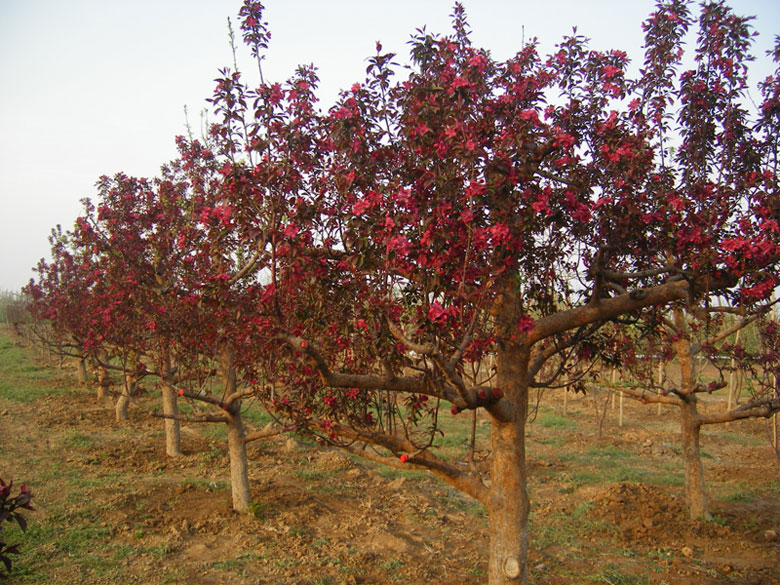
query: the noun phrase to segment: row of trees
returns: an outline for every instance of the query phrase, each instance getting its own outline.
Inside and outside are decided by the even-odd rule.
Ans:
[[[52,232],[52,260],[40,262],[37,278],[26,288],[35,317],[50,324],[74,355],[93,361],[99,369],[121,368],[125,381],[116,413],[121,418],[141,376],[160,379],[170,455],[180,454],[177,422],[183,419],[227,425],[235,509],[249,506],[245,441],[277,431],[266,429],[247,435],[241,416],[243,400],[259,398],[284,428],[308,432],[352,452],[397,467],[426,469],[486,505],[490,516],[489,583],[527,582],[528,516],[525,428],[531,389],[576,384],[603,365],[641,369],[642,355],[677,355],[684,372],[682,386],[671,390],[648,383],[638,396],[680,405],[687,445],[698,446],[698,428],[707,421],[696,410],[696,394],[702,390],[684,360],[699,351],[746,353],[725,343],[735,322],[720,330],[718,315],[734,312],[743,326],[768,309],[780,275],[780,200],[776,183],[780,132],[780,79],[772,76],[759,86],[760,104],[754,112],[746,99],[752,28],[721,1],[701,6],[693,66],[684,69],[684,39],[696,20],[684,0],[663,0],[644,24],[646,53],[638,78],[629,78],[626,53],[592,51],[582,36],[565,38],[550,57],[540,57],[533,41],[504,63],[472,45],[463,6],[455,4],[452,34],[438,38],[420,29],[411,39],[411,69],[398,81],[394,54],[378,50],[368,61],[367,78],[344,91],[328,112],[317,107],[317,71],[303,66],[285,83],[266,83],[260,65],[270,37],[260,2],[245,0],[239,14],[242,37],[259,66],[260,83],[251,87],[237,70],[222,69],[211,101],[217,119],[203,139],[178,137],[179,157],[162,167],[159,178],[103,177],[72,230]],[[435,446],[441,407],[457,413],[484,408],[492,419],[488,474],[438,458]],[[767,415],[780,408],[780,400],[766,396],[735,409],[730,416]],[[778,372],[776,345],[767,335],[764,356],[750,361],[763,376]],[[176,402],[183,396],[198,408],[182,416]],[[693,332],[709,332],[698,347]],[[206,391],[217,376],[221,391]]]

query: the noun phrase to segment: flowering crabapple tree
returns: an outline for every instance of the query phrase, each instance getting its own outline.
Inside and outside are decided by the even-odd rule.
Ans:
[[[670,404],[680,408],[686,494],[691,518],[710,518],[699,445],[701,425],[721,423],[753,417],[769,417],[780,408],[772,388],[766,385],[756,387],[749,403],[717,413],[701,413],[698,407],[697,395],[726,385],[721,367],[720,381],[703,385],[696,374],[695,357],[706,355],[713,366],[725,355],[731,355],[743,363],[745,355],[744,348],[725,341],[737,332],[775,309],[770,297],[779,283],[777,267],[778,247],[777,155],[778,95],[780,91],[777,74],[762,82],[759,88],[764,98],[756,120],[751,120],[745,108],[744,91],[747,86],[747,68],[743,65],[748,59],[751,34],[747,19],[734,16],[723,3],[706,5],[700,22],[710,34],[700,38],[696,69],[682,74],[679,119],[682,140],[677,159],[664,160],[666,169],[697,161],[696,170],[701,178],[692,183],[694,187],[712,188],[708,178],[715,176],[729,177],[733,184],[726,183],[722,188],[742,189],[747,198],[734,200],[735,204],[748,205],[755,215],[729,219],[720,242],[724,266],[734,274],[742,274],[742,286],[723,291],[724,296],[711,303],[689,307],[677,302],[666,315],[666,309],[646,314],[645,319],[663,332],[655,341],[655,347],[643,349],[647,354],[678,358],[681,384],[676,388],[664,388],[653,382],[653,373],[644,367],[642,375],[634,371],[644,382],[644,388],[620,388],[625,393],[644,402]],[[674,202],[675,214],[682,226],[675,247],[666,250],[667,258],[676,258],[687,241],[699,246],[708,240],[717,224],[711,214],[724,211],[691,208],[681,200]],[[664,136],[664,115],[655,117]],[[631,360],[624,365],[632,368],[642,362]],[[634,356],[630,348],[624,348],[623,357]],[[779,41],[773,55],[777,63],[780,50]],[[722,54],[713,56],[712,47],[717,47]],[[722,317],[727,314],[734,316],[729,322]],[[764,161],[757,166],[750,166],[754,161]],[[759,132],[751,133],[753,123]]]
[[[242,302],[251,302],[253,287],[242,287],[241,275],[248,273],[255,260],[233,255],[230,234],[231,212],[229,206],[217,204],[224,188],[222,176],[213,167],[214,157],[197,142],[179,141],[181,157],[162,169],[162,178],[150,181],[119,176],[101,179],[97,207],[87,202],[85,215],[79,219],[79,246],[96,251],[102,260],[102,280],[112,292],[109,308],[129,321],[127,327],[111,327],[111,335],[121,334],[122,349],[135,357],[136,365],[125,372],[130,378],[129,388],[137,381],[138,373],[157,376],[161,382],[164,410],[156,415],[165,418],[167,454],[181,455],[178,421],[224,423],[227,430],[234,508],[240,512],[249,508],[249,493],[246,439],[241,414],[241,400],[247,393],[238,388],[235,346],[246,340],[248,313]],[[181,415],[176,402],[179,396],[186,397],[195,407],[192,415]],[[209,381],[218,373],[224,386],[220,395],[215,395]]]
[[[90,322],[86,315],[92,314],[88,308],[92,299],[90,291],[99,277],[99,270],[91,265],[89,257],[71,247],[71,233],[65,233],[59,226],[50,234],[51,262],[41,260],[37,266],[38,280],[32,282],[24,289],[29,299],[26,308],[32,316],[31,330],[36,342],[63,356],[72,357],[78,360],[80,382],[87,382],[86,363],[95,352],[88,344]],[[99,384],[97,400],[103,400],[105,393],[105,385]]]
[[[85,324],[89,347],[113,347],[121,356],[126,385],[117,407],[118,416],[126,417],[126,407],[140,376],[155,375],[162,379],[163,416],[168,424],[167,442],[170,455],[180,453],[177,421],[225,423],[227,427],[234,509],[248,510],[249,490],[245,442],[278,432],[269,428],[246,435],[241,418],[242,399],[255,391],[240,386],[241,359],[253,353],[239,348],[255,340],[266,321],[255,314],[255,308],[262,300],[258,274],[267,269],[288,218],[285,190],[295,182],[307,125],[300,121],[313,113],[311,90],[317,80],[312,69],[302,68],[289,83],[285,100],[280,84],[250,92],[243,86],[239,72],[223,69],[212,100],[220,122],[213,126],[204,143],[178,138],[180,157],[162,169],[162,176],[152,181],[119,175],[100,179],[97,204],[85,200],[85,212],[70,237],[74,253],[85,259],[79,266],[89,269],[90,279],[78,291],[93,307]],[[190,416],[181,416],[176,407],[177,395],[206,407]],[[52,286],[52,295],[33,282],[37,297],[58,308],[63,292]],[[220,396],[212,395],[206,382],[217,372],[224,385]],[[255,98],[254,121],[247,121],[247,95]],[[257,150],[262,154],[262,166],[252,163]],[[257,49],[266,41],[255,36],[251,45]],[[114,368],[107,361],[99,360],[102,368]],[[265,198],[257,185],[271,192]],[[296,150],[295,162],[287,153]],[[249,381],[258,384],[256,372]]]
[[[316,111],[316,73],[304,66],[285,84],[265,84],[249,90],[237,71],[222,70],[212,102],[218,115],[207,144],[181,140],[180,159],[171,167],[188,195],[177,203],[184,221],[153,229],[141,248],[113,248],[135,222],[122,219],[116,232],[108,224],[112,206],[79,223],[79,232],[105,265],[105,311],[124,276],[134,296],[155,285],[175,303],[191,303],[200,317],[175,330],[178,348],[218,362],[226,391],[217,401],[229,425],[238,418],[242,398],[257,394],[287,423],[359,454],[397,467],[426,469],[486,505],[490,516],[489,583],[527,582],[528,514],[525,432],[529,392],[571,374],[599,340],[602,327],[673,302],[694,311],[715,297],[764,299],[776,284],[780,234],[776,171],[777,83],[767,80],[758,126],[743,108],[751,29],[722,3],[705,3],[701,10],[695,68],[680,74],[684,38],[693,21],[687,2],[662,1],[646,23],[646,59],[638,79],[628,79],[626,53],[591,51],[582,36],[566,37],[552,56],[541,58],[533,41],[504,63],[472,45],[463,7],[455,4],[453,34],[439,38],[421,30],[413,36],[409,76],[397,81],[393,54],[378,50],[368,63],[367,79],[344,92],[329,113]],[[484,408],[492,419],[487,475],[476,465],[462,466],[439,457],[434,446],[442,404],[449,404],[453,414]],[[146,346],[163,322],[158,296],[144,297],[133,309],[114,312],[116,337],[131,338],[133,351]],[[260,65],[269,37],[260,2],[246,0],[240,12],[242,36]],[[153,256],[153,239],[176,233],[182,256]],[[162,197],[162,182],[148,197]],[[138,328],[151,317],[155,327]]]
[[[646,404],[665,404],[679,408],[683,459],[685,475],[685,493],[691,519],[711,520],[700,449],[700,432],[703,426],[759,417],[770,417],[780,410],[780,402],[767,384],[755,384],[751,389],[751,398],[746,402],[723,411],[701,411],[698,396],[704,393],[710,393],[727,385],[726,375],[732,363],[745,368],[755,368],[766,360],[748,353],[740,344],[734,345],[727,340],[743,329],[765,319],[765,315],[774,308],[775,302],[764,302],[759,306],[745,308],[720,306],[700,307],[693,316],[681,306],[674,306],[668,315],[652,315],[654,334],[647,339],[633,343],[623,340],[612,347],[616,351],[615,362],[631,373],[632,378],[640,384],[620,386],[621,392]],[[680,374],[660,381],[654,374],[657,361],[668,362],[676,358]],[[696,360],[704,359],[718,371],[717,380],[705,382]],[[639,346],[644,356],[639,358],[636,351]],[[750,354],[750,366],[744,363]],[[732,319],[724,319],[724,315],[731,315]]]
[[[707,3],[701,8],[695,68],[680,74],[684,37],[694,21],[685,1],[661,2],[646,23],[646,57],[639,79],[627,79],[625,52],[594,52],[580,35],[564,39],[552,56],[541,59],[533,42],[504,63],[472,45],[463,8],[456,3],[452,36],[434,37],[421,30],[412,38],[412,67],[407,78],[396,82],[392,53],[378,52],[369,62],[367,81],[353,85],[311,132],[309,111],[284,121],[263,117],[273,100],[296,100],[299,88],[261,87],[254,104],[256,117],[278,136],[287,136],[285,160],[269,158],[265,127],[245,145],[258,156],[253,175],[269,173],[257,198],[268,205],[257,211],[283,215],[283,224],[268,222],[268,280],[257,312],[265,322],[251,362],[268,375],[267,398],[276,411],[327,440],[392,465],[428,470],[487,505],[490,517],[489,583],[527,582],[528,515],[525,428],[530,388],[547,386],[572,367],[573,361],[604,325],[647,308],[681,302],[691,308],[707,304],[713,295],[764,295],[775,286],[778,247],[776,178],[768,130],[757,129],[741,105],[751,29],[722,3]],[[488,477],[436,457],[433,438],[441,403],[450,403],[454,414],[483,407],[492,418]],[[242,31],[257,57],[255,38],[268,38],[261,17],[243,15]],[[495,373],[481,366],[490,353],[495,355]],[[259,2],[244,3],[259,12]]]
[[[747,348],[736,344],[731,349],[736,356],[736,367],[745,370],[750,381],[749,387],[752,393],[762,396],[780,406],[780,325],[775,314],[766,314],[758,321],[759,343],[756,348]],[[780,466],[780,431],[777,418],[780,408],[776,408],[773,419],[767,427],[769,441],[773,449],[778,466]]]

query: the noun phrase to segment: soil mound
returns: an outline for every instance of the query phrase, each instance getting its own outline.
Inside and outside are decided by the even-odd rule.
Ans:
[[[686,515],[686,507],[683,498],[676,494],[671,494],[656,486],[636,483],[622,482],[608,486],[594,498],[591,513],[593,517],[616,526],[625,540],[634,542],[639,541],[668,539],[670,533],[679,533],[685,529]]]

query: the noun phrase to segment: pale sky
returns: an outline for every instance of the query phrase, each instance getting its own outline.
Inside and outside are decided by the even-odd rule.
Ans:
[[[39,258],[49,255],[48,234],[57,223],[69,230],[80,211],[82,197],[94,197],[97,177],[122,171],[129,175],[154,177],[161,165],[175,156],[174,137],[185,133],[184,105],[189,108],[191,125],[197,127],[220,67],[232,65],[225,20],[231,16],[235,27],[241,0],[0,0],[0,291],[17,290],[27,283]],[[376,40],[405,63],[410,35],[423,24],[432,33],[449,33],[453,0],[396,0],[388,3],[365,0],[264,0],[272,37],[264,68],[266,81],[285,81],[300,63],[314,63],[320,71],[322,108],[328,108],[339,90],[365,78],[366,58],[373,55]],[[522,47],[522,38],[538,37],[545,55],[575,26],[599,49],[623,49],[637,65],[643,60],[641,23],[654,8],[653,0],[464,0],[475,45],[489,49],[496,59],[507,59]],[[738,14],[757,16],[755,79],[763,79],[773,68],[765,56],[780,28],[780,0],[734,0],[730,3]],[[246,80],[256,81],[256,69],[241,44],[239,64]]]

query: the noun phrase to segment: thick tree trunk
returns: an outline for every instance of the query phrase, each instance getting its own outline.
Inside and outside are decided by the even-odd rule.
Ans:
[[[162,380],[162,399],[163,413],[170,417],[174,417],[178,416],[177,394],[172,385],[172,376],[170,358],[167,354],[163,359],[164,374]],[[166,454],[171,457],[182,456],[181,444],[180,421],[174,418],[165,418]]]
[[[494,419],[491,430],[490,492],[489,497],[490,535],[488,576],[490,585],[526,585],[528,577],[528,528],[529,500],[527,490],[527,474],[525,458],[525,429],[528,400],[528,379],[529,353],[527,347],[509,341],[497,350],[497,387],[503,391],[506,399],[513,405],[514,415],[511,421],[505,422]],[[499,302],[495,316],[506,327],[516,327],[517,317],[514,295],[509,294]]]
[[[685,402],[681,407],[682,453],[684,462],[686,499],[688,504],[691,519],[704,519],[708,521],[712,519],[709,508],[702,465],[699,440],[701,425],[698,414],[695,397],[693,395],[689,397],[690,402]]]
[[[240,411],[241,404],[239,399],[226,407],[226,413],[228,417],[227,428],[228,447],[230,466],[233,509],[238,512],[248,512],[250,501],[250,493],[248,475],[248,463],[244,431]],[[232,354],[228,348],[223,347],[221,354],[221,371],[225,385],[223,400],[226,400],[237,391],[236,371],[234,367]]]
[[[238,512],[247,512],[250,504],[250,492],[248,476],[248,462],[244,432],[240,412],[235,414],[229,414],[229,420],[227,424],[227,432],[230,467],[231,482],[233,509]]]
[[[172,418],[165,418],[166,454],[171,457],[182,456],[180,425],[179,420]],[[178,416],[177,394],[175,390],[171,387],[169,383],[163,382],[162,389],[162,396],[163,414],[170,416]]]
[[[504,423],[494,420],[491,432],[491,480],[489,502],[490,530],[489,566],[488,573],[490,585],[527,584],[528,529],[529,501],[527,491],[527,478],[525,460],[525,417],[523,416],[512,422]]]
[[[685,473],[685,493],[691,519],[701,518],[708,521],[712,519],[709,511],[701,459],[699,436],[702,423],[698,411],[695,389],[696,383],[694,365],[694,358],[687,335],[688,327],[682,310],[676,309],[674,313],[675,323],[682,333],[674,344],[680,366],[681,380],[680,396],[682,453]]]

